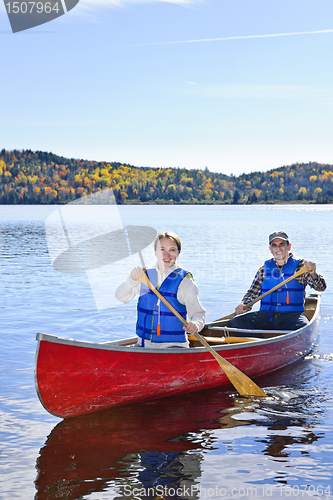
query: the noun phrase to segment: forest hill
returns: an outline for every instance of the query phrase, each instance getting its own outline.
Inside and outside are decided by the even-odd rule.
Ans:
[[[104,189],[112,188],[118,204],[254,204],[297,203],[333,203],[333,165],[313,163],[298,163],[265,172],[254,172],[237,176],[210,172],[207,168],[203,170],[176,168],[159,168],[139,167],[113,162],[100,162],[65,158],[54,154],[40,151],[22,150],[7,151],[3,149],[0,154],[0,204],[63,204]]]

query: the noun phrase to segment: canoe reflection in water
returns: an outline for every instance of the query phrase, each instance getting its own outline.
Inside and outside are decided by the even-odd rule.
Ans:
[[[216,392],[211,395],[209,391],[181,397],[167,398],[156,401],[98,412],[61,421],[51,432],[37,460],[36,500],[49,500],[57,498],[76,499],[93,492],[104,491],[113,486],[127,492],[126,498],[133,498],[128,493],[136,488],[162,488],[166,491],[181,488],[192,488],[194,494],[188,498],[198,498],[194,486],[198,484],[197,478],[201,477],[201,463],[203,459],[203,451],[212,447],[211,436],[208,430],[222,427],[218,420],[221,415],[220,410],[230,405],[230,399]],[[204,427],[204,431],[197,430]]]
[[[262,454],[274,457],[288,456],[291,445],[302,443],[305,454],[307,445],[319,438],[313,432],[313,417],[310,404],[305,406],[301,397],[308,398],[308,389],[304,387],[304,397],[299,386],[313,377],[313,365],[310,360],[296,363],[292,375],[288,367],[265,378],[270,387],[283,386],[282,392],[291,391],[289,384],[297,384],[297,391],[289,403],[276,399],[231,398],[221,390],[215,389],[107,410],[61,421],[51,432],[37,460],[36,500],[49,500],[59,498],[74,500],[93,493],[104,492],[99,498],[133,498],[130,492],[163,487],[167,492],[187,488],[192,493],[184,497],[192,500],[198,498],[205,454],[210,450],[217,448],[220,431],[213,430],[244,426],[256,426],[267,429],[265,436],[256,439],[255,450],[261,442]],[[300,430],[300,436],[286,435],[285,430],[297,426]],[[221,450],[221,464],[225,463],[226,454]],[[149,492],[148,497],[140,494],[140,498],[157,498]],[[172,498],[185,498],[174,493]],[[229,449],[235,445],[229,442]]]

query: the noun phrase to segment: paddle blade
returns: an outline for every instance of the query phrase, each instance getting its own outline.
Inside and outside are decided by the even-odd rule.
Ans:
[[[232,384],[241,396],[256,396],[267,397],[267,394],[248,377],[242,372],[233,365],[223,358],[218,355],[217,354],[218,358],[214,356],[216,360]]]
[[[241,371],[217,353],[204,339],[199,333],[194,333],[195,337],[206,347],[213,356],[220,366],[232,384],[241,396],[256,396],[267,397],[267,394],[248,377]]]

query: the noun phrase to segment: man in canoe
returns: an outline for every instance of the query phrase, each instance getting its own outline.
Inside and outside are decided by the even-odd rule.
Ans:
[[[323,291],[327,288],[324,278],[316,272],[316,264],[311,261],[296,259],[290,251],[291,246],[288,235],[282,231],[277,231],[269,235],[269,248],[274,258],[267,260],[257,272],[251,286],[235,310],[237,316],[230,321],[230,327],[242,329],[269,330],[293,330],[301,328],[307,324],[308,320],[304,313],[305,286],[308,285],[318,291]],[[303,266],[307,267],[308,272],[299,276],[261,300],[260,311],[245,313],[251,309],[247,305],[274,287],[300,270]],[[250,336],[262,336],[258,333]]]
[[[143,267],[135,267],[130,274],[125,282],[118,286],[115,295],[117,299],[125,303],[130,301],[139,294],[138,307],[138,315],[136,329],[139,338],[137,346],[158,348],[173,347],[188,347],[189,344],[186,333],[193,334],[201,330],[205,323],[205,311],[199,300],[199,291],[190,273],[178,267],[177,260],[181,250],[181,243],[179,237],[171,232],[163,232],[156,237],[154,244],[154,248],[157,261],[154,268],[147,270],[147,275],[154,286],[181,315],[188,323],[186,327],[148,287],[139,281],[144,273]]]

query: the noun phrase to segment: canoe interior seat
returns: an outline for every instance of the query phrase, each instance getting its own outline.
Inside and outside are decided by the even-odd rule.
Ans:
[[[221,330],[217,332],[211,329],[206,329],[199,333],[206,341],[210,345],[222,345],[234,343],[240,343],[251,342],[261,340],[257,338],[243,337],[227,336],[223,335],[223,331],[221,335]],[[190,347],[202,347],[202,344],[198,341],[194,335],[190,335],[188,336],[190,343]]]

